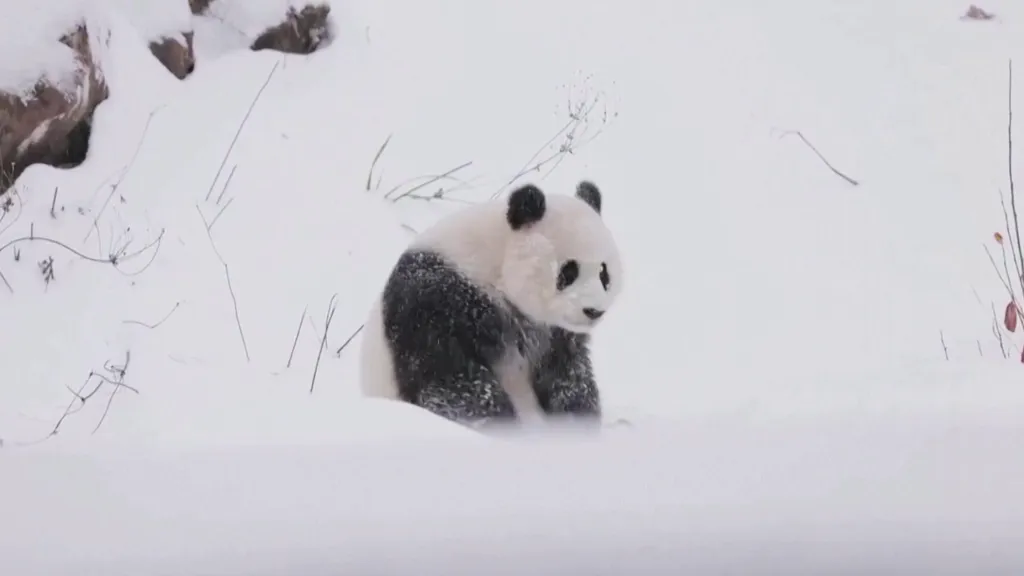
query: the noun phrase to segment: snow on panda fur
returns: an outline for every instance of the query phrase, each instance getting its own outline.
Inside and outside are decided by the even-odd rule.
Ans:
[[[470,207],[448,216],[418,236],[398,260],[368,318],[361,346],[361,385],[364,395],[397,399],[417,405],[448,419],[471,425],[487,421],[534,420],[547,416],[572,416],[601,420],[600,398],[590,362],[588,347],[590,332],[622,291],[623,277],[617,244],[601,217],[602,194],[592,182],[580,182],[574,195],[546,195],[534,185],[524,185],[506,199]]]

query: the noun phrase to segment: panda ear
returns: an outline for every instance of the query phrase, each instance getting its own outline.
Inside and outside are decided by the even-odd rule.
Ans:
[[[543,192],[536,185],[528,184],[517,189],[511,193],[508,200],[507,220],[512,230],[518,230],[523,227],[541,220],[546,212],[546,200]]]
[[[602,200],[601,193],[595,184],[589,181],[582,181],[577,185],[576,196],[594,209],[599,214],[601,214],[601,206]]]

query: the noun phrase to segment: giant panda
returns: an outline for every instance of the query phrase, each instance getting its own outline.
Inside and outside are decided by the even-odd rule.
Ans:
[[[417,236],[397,260],[364,325],[360,364],[362,394],[405,401],[453,421],[476,428],[488,423],[520,424],[541,423],[559,418],[600,423],[601,401],[590,358],[589,335],[616,300],[623,287],[623,273],[617,243],[601,218],[602,194],[593,182],[581,181],[573,194],[547,195],[534,184],[522,185],[504,199],[471,206],[447,216]]]

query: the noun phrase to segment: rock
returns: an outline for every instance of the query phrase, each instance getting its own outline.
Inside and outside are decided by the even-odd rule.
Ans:
[[[297,54],[310,54],[322,45],[330,41],[331,35],[329,20],[330,6],[325,4],[304,6],[301,11],[297,11],[293,8],[289,8],[283,22],[262,32],[251,45],[251,49],[255,51],[268,49]]]
[[[195,55],[193,47],[193,40],[194,34],[191,30],[180,34],[177,38],[165,37],[149,43],[149,48],[152,54],[173,74],[179,79],[184,79],[195,70]]]
[[[96,107],[108,97],[109,93],[99,65],[94,59],[90,46],[89,32],[84,24],[80,24],[72,31],[58,40],[73,50],[78,65],[73,90],[63,90],[40,80],[27,95],[0,93],[0,194],[6,191],[30,164],[41,163],[57,167],[73,167],[81,163],[86,157],[93,113]]]
[[[204,13],[208,8],[212,1],[213,0],[189,0],[189,6],[192,14],[196,15],[200,15]]]

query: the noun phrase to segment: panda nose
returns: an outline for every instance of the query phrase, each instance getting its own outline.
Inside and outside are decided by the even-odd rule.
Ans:
[[[586,316],[590,319],[595,320],[601,317],[604,313],[604,311],[593,308],[583,308],[583,312],[585,316]]]

